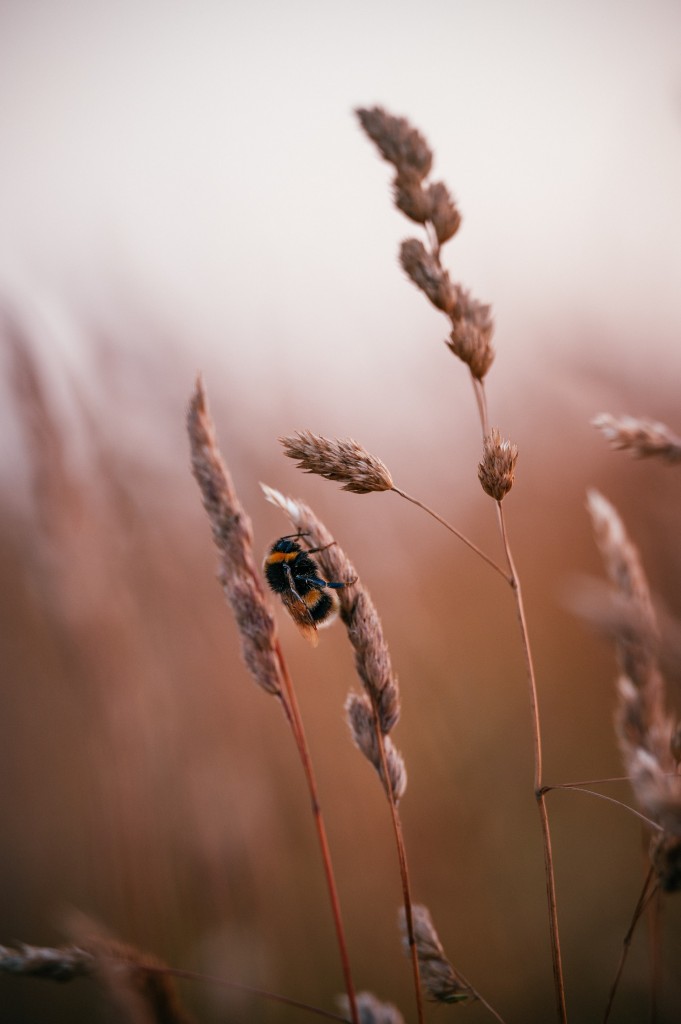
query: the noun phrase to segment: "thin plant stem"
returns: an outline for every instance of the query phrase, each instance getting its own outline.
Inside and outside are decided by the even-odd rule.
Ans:
[[[571,782],[554,785],[549,785],[545,786],[546,791],[562,788],[578,788],[588,786],[605,784],[623,782],[632,782],[631,776],[619,776],[617,777],[611,777],[583,780],[575,782]]]
[[[486,393],[483,382],[479,380],[471,375],[476,402],[478,409],[483,436],[484,439],[489,433],[487,405]]]
[[[405,919],[416,1000],[418,1023],[424,1024],[424,1009],[417,951],[414,932],[411,890],[405,844],[400,816],[389,779],[388,766],[378,712],[372,697],[374,708],[375,735],[377,741],[386,793],[388,798],[397,851],[402,888]]]
[[[626,810],[641,820],[647,826],[662,832],[664,831],[660,825],[623,801],[617,799],[590,789],[584,784],[561,784],[554,786],[543,786],[542,789],[544,793],[556,790],[570,790],[587,794],[611,803]]]
[[[648,906],[648,916],[651,982],[650,1009],[650,1024],[656,1024],[659,999],[662,977],[661,923],[662,902],[660,889],[658,885]]]
[[[557,1015],[562,1024],[567,1024],[567,1012],[564,980],[558,923],[554,867],[550,828],[543,784],[543,760],[541,730],[536,679],[521,588],[509,543],[502,501],[497,501],[499,527],[511,576],[511,585],[514,595],[528,677],[534,753],[534,790],[540,817],[543,842],[552,958]]]
[[[491,557],[486,554],[463,534],[443,518],[439,514],[416,498],[412,496],[395,486],[393,486],[392,491],[422,509],[431,516],[463,542],[490,566],[494,569],[509,583],[511,583],[511,578]]]
[[[457,974],[463,983],[469,987],[476,1000],[480,1002],[496,1020],[502,1024],[506,1024],[505,1020],[491,1004],[475,989],[464,975],[457,969]]]
[[[278,638],[275,642],[275,652],[280,668],[282,682],[284,688],[281,701],[285,714],[290,724],[298,750],[309,791],[313,816],[317,833],[335,928],[350,1011],[353,1024],[359,1024],[359,1013],[355,989],[351,971],[347,944],[326,830],[318,795],[318,789],[296,695]]]
[[[652,865],[647,874],[633,913],[631,921],[623,940],[623,946],[615,976],[609,994],[603,1018],[603,1024],[607,1024],[620,980],[630,948],[633,935],[636,927],[646,907],[654,896],[658,888],[657,883],[654,879],[654,869]]]
[[[189,981],[198,981],[211,984],[247,994],[261,999],[297,1009],[325,1019],[347,1024],[347,1018],[338,1014],[293,998],[280,994],[224,979],[217,976],[209,975],[187,969],[143,964],[143,968],[145,972],[163,975]],[[125,958],[118,957],[113,961],[118,964],[122,962]],[[139,967],[139,964],[131,960],[131,966]]]

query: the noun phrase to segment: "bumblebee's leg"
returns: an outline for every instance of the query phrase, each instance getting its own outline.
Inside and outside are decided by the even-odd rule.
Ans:
[[[334,540],[323,546],[308,549],[306,553],[311,554],[317,553],[323,551],[336,544],[337,542]]]
[[[303,599],[296,589],[294,581],[294,578],[289,565],[284,562],[282,566],[287,577],[288,589],[295,599],[307,607]],[[297,579],[303,579],[303,577],[294,577]]]
[[[326,587],[333,589],[341,589],[356,583],[357,577],[347,582],[334,582],[326,581],[316,578],[310,577],[296,576],[295,578],[312,586],[319,589]]]
[[[320,578],[297,575],[296,574],[295,579],[305,583],[317,589],[322,589],[331,585]]]

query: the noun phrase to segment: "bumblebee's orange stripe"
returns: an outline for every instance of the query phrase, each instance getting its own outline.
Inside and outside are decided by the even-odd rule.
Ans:
[[[301,552],[271,552],[267,557],[266,561],[270,564],[278,563],[286,561],[293,561]]]

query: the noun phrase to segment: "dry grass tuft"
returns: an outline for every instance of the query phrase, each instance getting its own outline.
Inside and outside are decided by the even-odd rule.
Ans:
[[[658,457],[670,463],[681,462],[681,438],[674,434],[671,429],[662,423],[643,418],[638,418],[626,415],[618,417],[603,413],[592,419],[592,425],[599,429],[614,449],[630,451],[633,455],[641,458],[650,457]]]
[[[392,1004],[380,1002],[371,992],[358,992],[357,996],[360,1024],[404,1024],[404,1018],[397,1008]],[[342,1011],[347,1014],[349,1010],[347,996],[339,997],[339,1004]]]
[[[192,469],[200,488],[203,502],[220,556],[218,576],[236,619],[241,640],[243,658],[256,683],[270,694],[281,695],[279,668],[275,650],[276,627],[274,618],[265,601],[263,586],[253,556],[253,538],[250,520],[239,502],[229,473],[218,448],[202,382],[198,379],[190,404],[187,421],[191,450]]]
[[[432,166],[433,155],[425,139],[419,131],[411,126],[406,118],[393,116],[379,106],[371,108],[357,108],[356,113],[365,132],[375,143],[384,159],[393,164],[398,173],[406,178],[411,176],[420,181],[428,175]]]
[[[587,500],[597,542],[611,581],[621,602],[630,607],[630,614],[619,616],[620,627],[614,636],[622,673],[618,681],[618,704],[616,714],[616,732],[624,763],[637,799],[645,814],[664,831],[652,841],[652,859],[661,885],[667,892],[681,888],[681,779],[675,754],[678,746],[678,723],[666,712],[664,680],[657,664],[657,624],[643,567],[637,550],[627,535],[623,522],[612,505],[599,492],[591,491]]]
[[[94,957],[90,952],[77,946],[72,946],[57,948],[35,946],[22,943],[15,947],[0,946],[0,972],[48,979],[61,982],[83,976],[88,977],[94,973]]]
[[[484,491],[497,501],[502,501],[513,485],[518,452],[518,447],[507,440],[503,440],[497,428],[492,428],[490,434],[484,438],[484,445],[483,458],[478,467],[478,476]]]
[[[428,245],[418,239],[410,238],[401,243],[400,262],[405,272],[415,285],[424,292],[432,304],[450,319],[450,336],[446,343],[452,352],[467,365],[474,379],[481,382],[492,365],[494,354],[492,345],[493,323],[490,306],[477,301],[461,286],[452,282],[440,259],[441,246],[455,235],[461,225],[461,213],[444,182],[424,183],[432,165],[432,153],[422,135],[404,118],[392,116],[380,107],[356,110],[363,129],[376,145],[383,157],[395,167],[397,173],[393,183],[393,197],[396,207],[411,220],[426,228]]]
[[[395,748],[389,736],[383,737],[383,746],[386,768],[384,768],[375,725],[376,719],[371,702],[366,695],[352,692],[348,695],[345,706],[349,727],[354,741],[359,750],[375,768],[386,790],[390,790],[396,804],[406,792],[407,780],[406,769],[402,758]],[[385,776],[387,771],[387,781]]]
[[[394,485],[390,472],[381,460],[374,456],[352,439],[329,439],[306,430],[279,439],[288,458],[297,459],[297,467],[305,472],[319,475],[329,480],[343,483],[343,490],[361,494],[392,489]]]
[[[447,958],[432,921],[430,913],[426,906],[417,904],[412,907],[416,949],[422,981],[427,998],[434,1002],[449,1004],[468,1001],[476,998],[472,989],[456,972]],[[400,922],[404,933],[405,929],[404,914],[400,911]],[[408,948],[405,934],[405,949]]]

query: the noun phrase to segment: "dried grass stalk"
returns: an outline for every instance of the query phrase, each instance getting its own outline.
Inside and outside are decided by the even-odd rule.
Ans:
[[[647,581],[638,551],[632,543],[616,510],[601,494],[592,490],[587,498],[597,543],[612,584],[616,587],[618,599],[630,608],[630,614],[620,616],[615,641],[622,672],[617,686],[618,700],[615,722],[616,733],[625,766],[638,802],[646,815],[663,829],[662,836],[655,836],[651,853],[660,883],[666,890],[681,888],[679,844],[681,837],[681,777],[677,773],[676,749],[677,723],[666,711],[664,681],[657,663],[657,624]]]
[[[276,627],[274,618],[266,603],[264,592],[253,556],[253,538],[250,520],[239,502],[230,475],[218,449],[213,423],[209,415],[203,383],[198,379],[190,404],[187,421],[191,450],[192,469],[200,488],[203,502],[220,556],[218,577],[236,619],[240,635],[243,658],[256,683],[270,694],[280,695],[281,689],[278,661],[275,652]]]
[[[613,506],[598,492],[593,490],[588,493],[587,502],[597,544],[607,572],[623,611],[627,609],[628,615],[621,614],[622,627],[616,634],[617,651],[622,671],[646,697],[651,709],[647,717],[651,722],[659,713],[662,683],[656,672],[656,641],[658,630],[646,576],[637,550],[627,535],[623,522]]]
[[[296,742],[311,798],[312,807],[330,899],[348,997],[351,1005],[353,1022],[358,1023],[357,1010],[344,930],[324,821],[321,810],[313,768],[294,689],[279,646],[274,619],[266,603],[262,583],[253,558],[251,523],[238,500],[231,479],[217,446],[213,425],[206,407],[206,398],[202,383],[198,379],[187,415],[193,468],[221,558],[219,577],[238,624],[244,659],[256,682],[269,693],[278,696]]]
[[[492,365],[494,354],[492,343],[493,323],[490,306],[473,299],[465,289],[451,281],[448,273],[441,263],[440,247],[455,235],[461,225],[461,215],[446,185],[442,182],[425,183],[432,163],[432,154],[423,137],[406,119],[392,116],[380,107],[356,110],[360,123],[386,160],[393,164],[397,172],[393,185],[393,198],[398,209],[414,222],[424,225],[428,233],[429,248],[419,239],[408,239],[401,244],[400,261],[403,269],[416,286],[423,291],[434,306],[449,317],[451,328],[447,345],[454,354],[466,364],[475,380],[482,381]]]
[[[358,748],[375,768],[387,793],[391,794],[396,805],[406,791],[407,779],[406,768],[402,757],[395,748],[389,736],[383,738],[383,749],[388,778],[386,779],[375,724],[375,716],[370,700],[363,694],[349,693],[345,706],[348,722],[353,740]]]
[[[429,252],[420,240],[411,238],[404,241],[400,249],[400,262],[405,272],[417,287],[421,289],[436,308],[448,314],[454,311],[456,303],[456,294],[448,273],[442,266],[438,257]]]
[[[638,418],[626,415],[617,417],[605,413],[599,415],[592,420],[593,426],[600,430],[613,448],[620,450],[628,450],[634,455],[641,458],[650,457],[659,457],[671,463],[681,462],[681,439],[665,424],[644,418]]]
[[[425,178],[431,170],[433,155],[425,139],[418,130],[412,127],[406,118],[393,116],[377,105],[372,108],[357,108],[356,113],[365,132],[373,140],[384,159],[392,164],[398,172],[407,178],[413,176],[418,180]]]
[[[492,343],[492,338],[494,327],[490,305],[482,303],[472,297],[469,292],[459,285],[455,285],[455,306],[451,316],[452,328],[446,344],[457,357],[467,364],[473,377],[481,382],[491,367],[495,355]]]
[[[486,493],[498,501],[502,501],[513,485],[518,452],[517,446],[508,441],[502,439],[499,431],[495,426],[484,439],[483,458],[478,467],[478,475],[482,486]]]
[[[416,904],[412,907],[415,942],[422,982],[427,998],[434,1002],[450,1004],[472,1000],[477,997],[472,989],[454,969],[447,958],[432,921],[430,913],[425,905]],[[406,933],[404,912],[400,910],[400,922],[403,932]],[[404,948],[408,953],[408,939],[404,933]]]
[[[374,456],[352,439],[330,439],[305,430],[279,439],[287,456],[298,461],[297,467],[305,472],[319,475],[327,479],[343,483],[343,490],[361,494],[392,489],[394,485],[390,472],[381,460]]]

